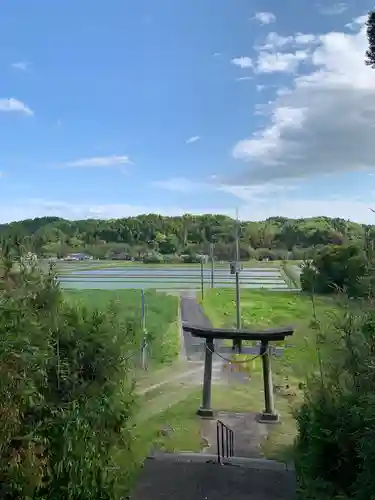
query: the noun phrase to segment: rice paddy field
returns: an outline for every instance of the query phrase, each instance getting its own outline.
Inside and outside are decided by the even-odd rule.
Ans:
[[[203,287],[224,288],[231,288],[235,286],[235,276],[230,274],[229,264],[223,264],[215,265],[213,273],[210,266],[204,266],[203,274],[199,265],[152,265],[112,262],[94,262],[86,263],[59,263],[57,269],[58,278],[62,289],[75,289],[79,290],[90,289],[114,290],[119,289],[149,289],[172,290],[197,290],[201,288],[203,282]],[[280,264],[276,263],[255,263],[244,264],[244,268],[240,274],[240,288],[255,289],[282,290],[296,289],[296,285],[290,279]]]

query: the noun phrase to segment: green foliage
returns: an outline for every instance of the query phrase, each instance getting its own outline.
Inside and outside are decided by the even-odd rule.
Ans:
[[[209,254],[210,243],[215,241],[215,255],[218,260],[232,260],[234,256],[234,219],[220,215],[205,215],[199,216],[185,215],[181,217],[166,217],[152,214],[122,219],[69,221],[54,217],[29,220],[0,225],[0,240],[13,242],[16,238],[39,255],[48,256],[52,255],[63,257],[72,252],[83,251],[97,258],[117,258],[143,260],[151,251],[161,256],[177,254]],[[259,222],[240,222],[240,257],[245,260],[251,258],[257,259],[268,258],[272,260],[310,258],[317,247],[333,244],[346,244],[363,241],[365,231],[365,226],[340,219],[321,217],[294,220],[280,217],[275,217]]]
[[[331,293],[339,291],[345,291],[349,296],[354,297],[362,296],[366,289],[363,285],[362,281],[366,274],[368,268],[367,263],[367,257],[365,251],[360,247],[356,245],[331,245],[318,252],[313,260],[305,263],[303,269],[301,276],[301,282],[302,290],[319,293]]]
[[[67,303],[56,285],[53,273],[43,274],[28,265],[12,266],[9,255],[3,260],[0,299],[0,498],[80,499],[121,498],[127,493],[134,468],[132,430],[129,422],[134,408],[133,388],[130,353],[138,346],[139,334],[137,327],[131,322],[125,323],[114,307],[102,312]]]
[[[326,352],[330,354],[323,358],[321,375],[310,380],[306,391],[304,404],[297,413],[297,419],[299,434],[296,445],[298,470],[303,489],[310,492],[311,498],[331,498],[339,494],[345,494],[353,500],[365,500],[374,498],[375,484],[375,444],[374,440],[375,418],[375,398],[373,392],[375,380],[374,370],[375,352],[375,316],[372,303],[367,312],[362,309],[348,312],[336,326],[335,336],[324,335],[323,342],[330,347]],[[327,496],[323,497],[318,490],[324,491]]]

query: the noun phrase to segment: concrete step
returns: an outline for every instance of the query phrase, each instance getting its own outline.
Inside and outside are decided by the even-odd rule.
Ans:
[[[165,500],[169,499],[190,500],[294,500],[296,489],[294,471],[288,469],[285,465],[275,464],[264,464],[268,461],[244,459],[243,463],[239,463],[240,459],[233,459],[225,465],[219,465],[214,456],[191,454],[160,454],[146,460],[144,467],[132,496],[132,500]]]
[[[236,465],[247,468],[267,470],[290,471],[294,471],[294,467],[293,464],[287,464],[273,460],[270,460],[261,458],[235,457],[224,459],[223,465]],[[195,463],[217,463],[218,459],[217,455],[211,454],[186,452],[172,453],[161,453],[157,452],[148,458],[158,460],[182,462]]]

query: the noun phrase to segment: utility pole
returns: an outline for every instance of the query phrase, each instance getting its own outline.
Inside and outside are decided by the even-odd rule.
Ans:
[[[240,287],[239,280],[240,264],[240,260],[239,237],[239,229],[238,208],[236,211],[236,229],[235,233],[236,251],[236,289],[236,326],[238,331],[241,327],[241,323],[240,302]]]
[[[211,288],[214,288],[214,245],[213,241],[210,245],[211,266]]]
[[[240,266],[240,259],[239,236],[239,225],[238,208],[236,211],[235,236],[235,244],[236,250],[235,261],[236,259],[235,266],[235,270],[236,292],[236,329],[239,330],[241,329],[241,319],[240,296],[240,284],[239,280]],[[236,350],[240,351],[241,347],[241,340],[237,340],[233,342],[233,350]]]
[[[142,369],[145,370],[147,369],[147,346],[145,342],[146,342],[146,328],[145,307],[145,294],[144,289],[142,289],[141,294],[141,325],[143,340],[144,344],[141,353],[141,359]]]
[[[201,278],[201,298],[203,302],[204,296],[204,274],[203,261],[203,257],[202,255],[200,260]]]

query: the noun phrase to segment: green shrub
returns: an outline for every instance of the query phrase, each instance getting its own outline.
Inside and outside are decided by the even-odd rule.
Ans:
[[[296,414],[299,433],[296,444],[297,468],[303,490],[310,493],[304,498],[330,499],[343,493],[353,500],[366,500],[375,498],[375,398],[373,391],[375,380],[374,368],[375,356],[375,313],[372,307],[364,311],[365,303],[356,311],[349,312],[338,325],[333,340],[326,335],[324,339],[325,347],[330,342],[329,357],[322,359],[322,372],[308,383],[304,403]]]
[[[362,283],[368,271],[368,265],[365,251],[357,245],[330,245],[319,250],[312,261],[309,261],[304,264],[301,276],[301,282],[302,290],[319,293],[332,293],[338,291],[343,291],[352,297],[359,297],[364,295],[368,289],[367,283]]]
[[[22,267],[16,272],[7,262],[3,263],[0,298],[0,498],[81,499],[121,499],[127,494],[134,469],[132,431],[130,420],[134,407],[133,384],[130,372],[132,361],[129,357],[139,340],[139,333],[135,326],[120,319],[114,307],[104,312],[92,311],[66,302],[55,283],[53,273],[42,274],[34,268]]]

